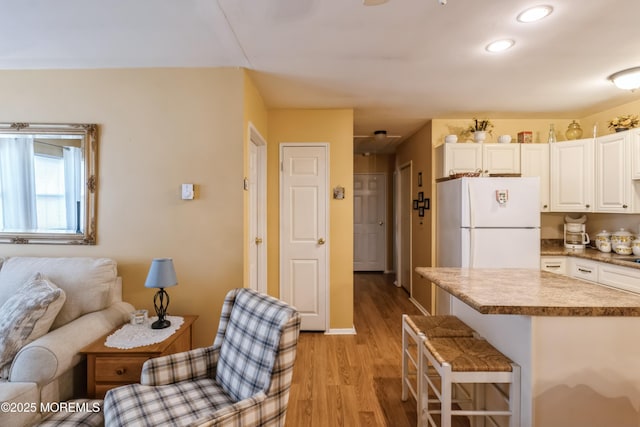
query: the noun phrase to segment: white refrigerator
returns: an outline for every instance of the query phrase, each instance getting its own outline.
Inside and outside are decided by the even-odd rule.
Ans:
[[[450,180],[438,183],[436,205],[437,217],[436,252],[437,266],[445,267],[490,268],[526,268],[539,269],[540,261],[539,177],[470,177]]]

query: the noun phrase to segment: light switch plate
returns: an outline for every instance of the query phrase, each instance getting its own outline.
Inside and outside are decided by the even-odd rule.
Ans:
[[[192,184],[182,184],[182,199],[185,200],[190,200],[194,199],[194,185]]]

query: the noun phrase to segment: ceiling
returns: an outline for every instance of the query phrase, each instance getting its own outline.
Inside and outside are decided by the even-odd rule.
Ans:
[[[606,78],[616,71],[640,65],[640,34],[638,30],[639,0],[586,1],[582,0],[450,0],[443,6],[436,0],[391,0],[379,6],[365,6],[359,0],[4,0],[0,33],[0,69],[63,68],[164,67],[203,67],[234,66],[250,68],[253,78],[267,105],[274,108],[354,108],[354,135],[371,136],[375,130],[385,129],[392,138],[378,146],[366,138],[356,138],[356,151],[388,151],[433,118],[481,116],[486,117],[577,117],[637,99],[638,95],[616,89]],[[540,3],[554,6],[554,13],[538,23],[522,24],[514,19],[523,9]],[[499,54],[485,52],[485,44],[499,38],[512,38],[516,43],[512,49]]]

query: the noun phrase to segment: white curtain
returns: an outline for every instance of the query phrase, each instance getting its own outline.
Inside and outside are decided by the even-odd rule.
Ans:
[[[14,138],[0,138],[0,189],[2,193],[2,199],[3,227],[4,231],[24,230],[35,230],[37,226],[37,218],[35,188],[34,155],[34,140],[30,137],[16,137]]]
[[[81,174],[81,166],[82,154],[80,148],[74,147],[64,147],[63,151],[64,167],[65,195],[66,225],[67,230],[82,232],[81,225],[82,223],[81,218],[85,215],[81,210],[82,202],[81,185],[83,181]]]

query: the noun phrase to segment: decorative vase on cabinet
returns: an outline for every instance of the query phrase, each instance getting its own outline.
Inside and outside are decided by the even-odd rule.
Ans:
[[[583,133],[583,132],[579,124],[574,120],[569,125],[567,130],[565,133],[567,140],[573,140],[580,139]]]
[[[475,131],[473,134],[473,136],[474,142],[479,143],[485,142],[486,138],[487,131]]]

